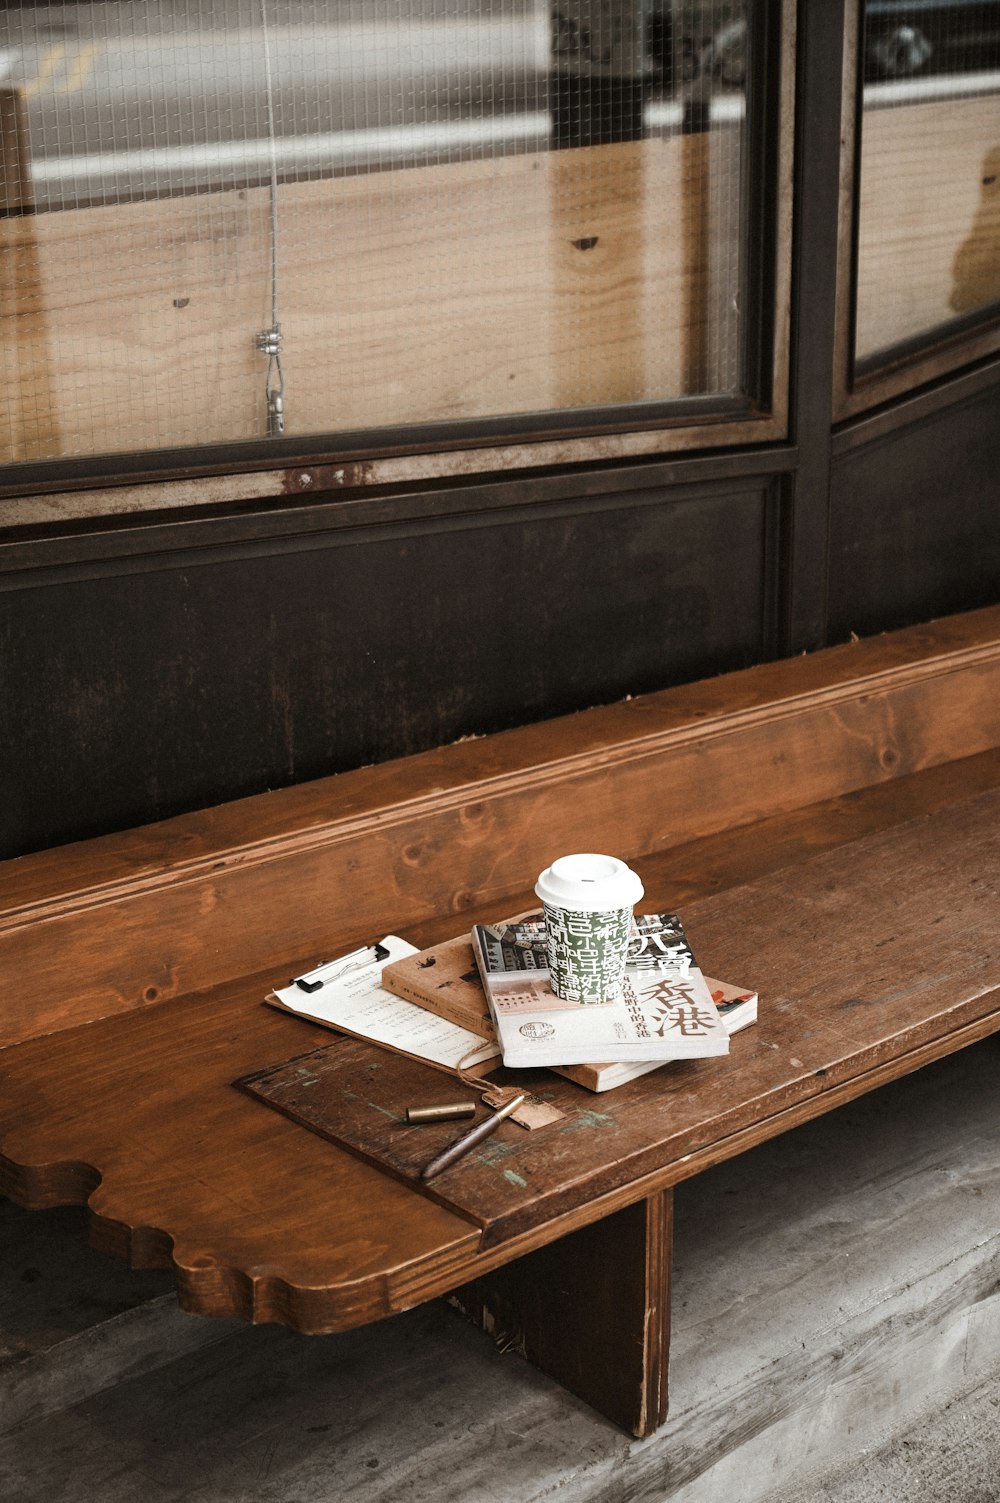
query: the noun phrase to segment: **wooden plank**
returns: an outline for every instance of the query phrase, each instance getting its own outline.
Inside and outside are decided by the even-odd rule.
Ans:
[[[703,963],[761,987],[761,1022],[735,1038],[728,1059],[679,1063],[601,1098],[551,1077],[553,1101],[576,1100],[572,1118],[530,1135],[505,1124],[495,1146],[504,1152],[457,1164],[436,1186],[461,1216],[353,1158],[230,1088],[234,1078],[330,1041],[321,1030],[261,1004],[274,973],[0,1051],[0,1191],[33,1206],[89,1198],[98,1244],[174,1265],[187,1308],[285,1321],[307,1331],[337,1329],[405,1308],[585,1225],[1000,1026],[1000,996],[994,946],[1000,864],[1000,786],[798,861],[685,908],[685,921]],[[726,837],[752,853],[760,832]],[[670,892],[650,890],[652,905],[670,905]],[[486,1227],[482,1240],[467,1218]]]
[[[440,1098],[440,1085],[426,1068],[395,1057],[381,1063],[364,1048],[341,1047],[302,1060],[259,1087],[285,1111],[483,1227],[483,1246],[508,1240],[656,1169],[679,1163],[713,1143],[732,1138],[996,1011],[1000,971],[991,952],[991,928],[1000,909],[1000,789],[822,855],[693,905],[684,916],[696,953],[709,971],[760,989],[764,1022],[734,1040],[728,1059],[678,1063],[605,1096],[584,1095],[571,1083],[542,1075],[539,1090],[565,1117],[546,1129],[528,1134],[508,1122],[491,1139],[426,1187],[419,1182],[420,1169],[456,1134],[452,1128],[418,1131],[399,1124],[404,1104]],[[500,1077],[519,1086],[539,1078],[530,1072],[506,1072]]]
[[[683,239],[674,232],[688,193],[703,191],[685,177],[685,147],[679,138],[463,162],[284,185],[279,194],[279,312],[284,338],[287,432],[303,434],[667,398],[683,393],[681,346],[690,300]],[[51,454],[87,454],[250,439],[264,434],[263,365],[253,339],[266,321],[270,255],[268,190],[242,189],[121,206],[69,210],[37,216],[32,225],[33,264],[21,263],[22,299],[13,313],[13,335],[26,349],[36,344],[52,385],[59,435],[50,434]],[[738,151],[738,131],[712,147],[722,166]],[[0,223],[0,261],[10,254],[16,230]],[[0,461],[16,457],[0,442]]]
[[[707,1145],[665,1169],[654,1170],[577,1207],[574,1211],[492,1247],[482,1247],[471,1260],[466,1253],[441,1268],[427,1262],[410,1277],[402,1276],[394,1287],[404,1309],[449,1292],[459,1283],[505,1265],[578,1228],[595,1223],[642,1198],[658,1193],[794,1128],[811,1121],[964,1048],[1000,1033],[1000,992],[994,993],[994,1010],[886,1064],[879,1065],[816,1096],[809,1097],[744,1130]]]
[[[0,870],[0,967],[22,978],[0,1021],[0,1044],[150,1004],[267,967],[278,955],[315,960],[370,938],[370,931],[465,919],[523,891],[556,851],[595,845],[643,859],[697,839],[1000,745],[1000,607],[876,639],[746,671],[189,815],[142,829],[8,862]]]
[[[996,251],[1000,219],[997,136],[998,110],[995,93],[968,98],[865,110],[863,118],[860,183],[856,358],[862,359],[914,336],[923,335],[958,316],[1000,300],[1000,271]]]
[[[0,460],[25,461],[60,452],[61,440],[53,404],[51,357],[47,333],[37,322],[40,269],[36,242],[29,146],[30,136],[25,101],[22,90],[0,86],[0,340],[8,370],[0,406]]]
[[[672,1191],[667,1189],[460,1288],[451,1301],[477,1325],[488,1332],[503,1352],[515,1349],[615,1423],[639,1437],[651,1434],[666,1419],[668,1406],[668,1360],[670,1325],[670,1276],[673,1206]]]

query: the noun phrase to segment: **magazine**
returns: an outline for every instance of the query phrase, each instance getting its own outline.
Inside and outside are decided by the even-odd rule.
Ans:
[[[661,1067],[664,1061],[606,1062],[597,1064],[557,1067],[557,1072],[590,1090],[601,1092],[617,1087]],[[756,1022],[758,1011],[758,993],[705,976],[705,981],[726,1030],[730,1036]]]

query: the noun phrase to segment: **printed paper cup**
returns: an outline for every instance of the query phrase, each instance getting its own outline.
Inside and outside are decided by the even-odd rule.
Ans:
[[[634,904],[644,895],[640,878],[620,859],[596,854],[577,854],[560,858],[540,874],[534,890],[544,906],[547,950],[551,986],[560,998],[575,1003],[595,1005],[621,997]]]

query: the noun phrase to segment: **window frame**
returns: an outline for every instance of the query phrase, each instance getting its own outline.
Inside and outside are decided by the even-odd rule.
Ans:
[[[503,472],[687,454],[782,441],[788,438],[793,163],[795,104],[795,0],[760,0],[758,44],[751,49],[747,146],[743,209],[748,251],[743,303],[748,312],[742,343],[741,373],[748,395],[686,398],[606,408],[496,417],[471,423],[307,436],[15,463],[0,467],[0,526],[179,508],[249,503],[380,486],[457,480]]]
[[[989,305],[980,312],[961,317],[858,361],[855,353],[860,221],[860,190],[864,76],[862,43],[865,0],[848,6],[845,27],[841,116],[843,137],[840,184],[834,351],[834,424],[843,422],[1000,353],[1000,303]]]

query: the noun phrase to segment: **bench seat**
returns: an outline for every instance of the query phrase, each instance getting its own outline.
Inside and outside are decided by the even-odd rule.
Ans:
[[[340,1331],[450,1292],[476,1320],[515,1331],[529,1356],[635,1434],[651,1433],[666,1415],[672,1186],[695,1173],[1000,1028],[1000,965],[995,944],[1000,888],[1000,612],[981,612],[940,627],[713,681],[710,730],[691,690],[670,691],[640,713],[661,723],[612,745],[582,716],[478,750],[479,777],[445,776],[449,749],[392,783],[380,768],[381,806],[362,776],[326,780],[324,818],[299,790],[288,790],[285,829],[274,805],[242,800],[243,841],[234,839],[234,805],[213,823],[201,816],[9,864],[0,946],[22,954],[26,991],[7,1017],[8,1045],[0,1051],[0,1191],[28,1207],[88,1203],[94,1242],[142,1266],[173,1265],[185,1309],[285,1323],[309,1333]],[[466,1160],[429,1191],[366,1163],[233,1090],[235,1078],[332,1042],[329,1031],[262,1005],[267,990],[329,954],[392,929],[422,946],[532,902],[528,877],[558,850],[595,843],[632,859],[644,879],[649,910],[680,908],[698,958],[709,972],[760,989],[760,1022],[734,1039],[729,1058],[673,1065],[599,1097],[545,1073],[565,1121],[534,1135],[505,1123],[502,1159]],[[332,924],[326,942],[292,948],[273,936],[283,923],[301,941],[323,894],[280,883],[296,860],[315,881],[317,856],[338,867],[328,907],[355,920]],[[520,795],[535,843],[520,866],[488,857]],[[709,833],[673,842],[664,837],[684,775]],[[434,872],[451,861],[449,900],[421,908],[412,870]],[[732,809],[734,770],[751,754],[740,788],[761,787],[751,817],[712,829]],[[263,931],[272,959],[249,974],[232,973],[241,923],[252,955]],[[599,810],[566,807],[556,775],[599,789]],[[378,889],[357,852],[397,843]],[[827,734],[819,778],[807,768],[825,695]],[[200,916],[194,932],[175,929],[177,901]],[[526,755],[538,734],[548,734],[549,764]],[[437,844],[455,817],[466,833],[458,844]],[[612,804],[634,781],[643,806]],[[698,829],[687,804],[673,827]],[[767,726],[768,763],[753,745]],[[934,738],[935,709],[950,716]]]

